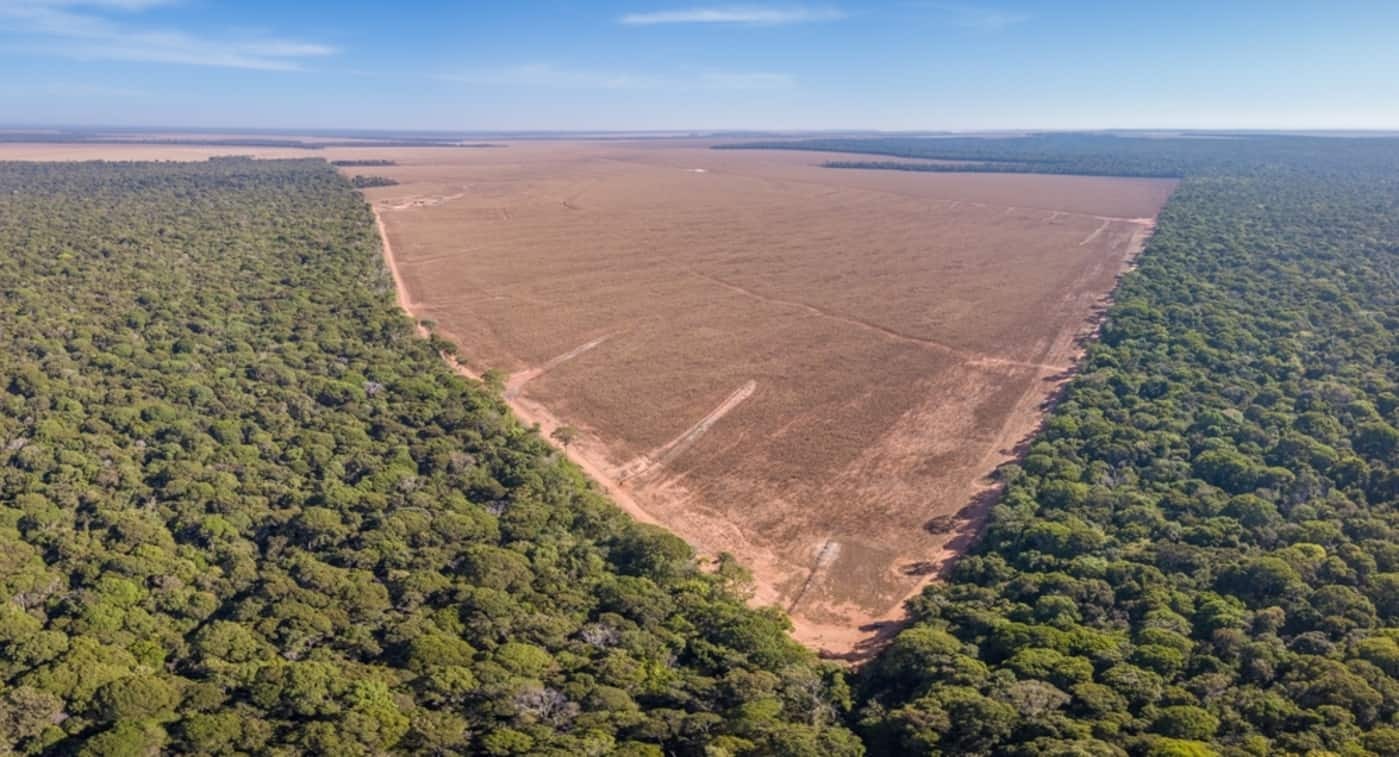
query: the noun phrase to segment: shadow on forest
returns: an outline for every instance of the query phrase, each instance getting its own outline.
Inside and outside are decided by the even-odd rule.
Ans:
[[[823,659],[845,662],[854,665],[860,665],[871,660],[887,646],[907,624],[907,616],[896,620],[880,621],[859,626],[859,630],[868,635],[848,651],[839,653],[823,650],[818,655]]]

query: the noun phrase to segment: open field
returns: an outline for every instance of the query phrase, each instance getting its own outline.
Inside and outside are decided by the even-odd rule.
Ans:
[[[730,551],[755,572],[757,599],[791,611],[801,641],[839,654],[853,651],[975,533],[992,472],[1036,426],[1045,402],[1071,367],[1081,338],[1174,185],[1172,181],[1031,175],[937,174],[821,169],[830,154],[706,150],[704,143],[669,142],[517,143],[500,150],[429,148],[331,148],[313,154],[327,158],[391,158],[400,165],[346,170],[390,176],[402,184],[368,191],[390,243],[406,307],[458,344],[470,369],[508,372],[507,397],[521,415],[548,430],[563,422],[583,431],[569,452],[634,512],[661,523],[709,553]],[[0,147],[0,159],[192,158],[232,152],[270,157],[309,154],[295,149],[149,146],[23,145]]]
[[[634,506],[709,552],[731,551],[755,571],[758,599],[791,611],[801,640],[839,654],[854,649],[976,531],[988,475],[1037,424],[1042,405],[1070,367],[1094,314],[1172,187],[1173,182],[1050,176],[922,175],[820,169],[821,155],[713,151],[670,143],[595,145],[548,143],[466,155],[408,150],[382,151],[401,165],[374,170],[403,184],[372,191],[416,313],[460,345],[469,365],[510,373],[506,395],[524,416],[549,428],[563,422],[584,431],[571,451]]]

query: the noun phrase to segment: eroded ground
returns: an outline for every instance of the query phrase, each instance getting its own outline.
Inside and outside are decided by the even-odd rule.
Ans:
[[[660,522],[708,553],[730,551],[755,572],[757,600],[789,610],[800,641],[836,654],[850,654],[976,532],[991,473],[1038,424],[1042,406],[1070,368],[1092,320],[1174,184],[1163,180],[984,174],[940,174],[819,168],[829,153],[708,150],[703,143],[665,142],[526,142],[499,149],[349,148],[318,151],[324,158],[391,158],[398,166],[345,169],[389,176],[402,184],[368,191],[388,237],[407,307],[456,342],[471,369],[497,368],[511,374],[506,396],[521,415],[549,430],[562,422],[583,431],[569,451],[635,515]],[[298,150],[22,145],[0,147],[0,158],[143,157],[235,153],[305,156]]]
[[[574,452],[647,514],[708,552],[731,551],[756,572],[758,599],[788,609],[804,643],[843,654],[871,635],[870,624],[896,617],[900,606],[976,528],[986,477],[1037,424],[1041,406],[1073,363],[1080,338],[1173,185],[1166,181],[1071,177],[929,174],[821,169],[822,154],[721,151],[669,144],[544,144],[448,158],[396,150],[401,166],[378,170],[405,183],[372,191],[418,316],[434,320],[476,369],[498,368],[512,375],[506,394],[530,418],[583,430]]]

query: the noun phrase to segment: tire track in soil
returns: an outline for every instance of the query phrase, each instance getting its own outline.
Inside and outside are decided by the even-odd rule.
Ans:
[[[818,550],[814,564],[807,577],[788,605],[787,612],[790,616],[794,612],[818,576],[838,559],[841,545],[832,538],[828,538]]]
[[[691,269],[686,269],[690,274],[740,294],[768,303],[801,309],[811,314],[845,323],[859,328],[877,333],[883,337],[917,345],[959,358],[976,367],[1026,368],[1036,370],[1048,370],[1063,371],[1066,367],[1021,361],[978,353],[957,348],[938,341],[904,333],[873,322],[849,316],[804,302],[768,296],[717,277]]]
[[[658,448],[635,458],[619,468],[616,475],[618,481],[623,482],[646,475],[656,468],[669,462],[692,446],[716,423],[732,411],[755,392],[758,383],[754,380],[749,380],[733,392],[714,409],[691,427],[670,441]]]
[[[804,310],[810,313],[876,332],[887,338],[918,344],[962,358],[970,365],[1024,368],[1059,371],[1061,367],[998,358],[961,349],[932,340],[914,336],[802,302],[769,297],[716,277],[688,271],[694,275],[749,297]],[[585,431],[583,438],[562,452],[603,488],[620,507],[641,522],[660,524],[657,520],[638,505],[624,483],[623,470],[612,467],[600,440]],[[732,396],[692,428],[651,453],[668,461],[698,440],[710,427],[747,396],[734,400]],[[386,261],[392,274],[400,305],[413,318],[418,335],[428,336],[428,330],[415,320],[419,304],[412,301],[400,276],[380,211],[399,209],[392,207],[373,207]],[[1105,228],[1115,221],[1137,225],[1130,235],[1131,246],[1139,246],[1151,232],[1154,219],[1112,217],[1046,209],[1008,206],[997,203],[989,206],[1003,208],[1008,212],[1019,210],[1037,210],[1048,215],[1051,223],[1064,216],[1094,218],[1105,222]],[[536,425],[544,437],[561,424],[559,419],[538,403],[521,396],[505,399],[523,425]],[[816,553],[812,569],[792,603],[793,608],[802,601],[818,578],[838,560],[842,546],[829,536]],[[959,529],[969,538],[979,533],[985,507],[980,512],[970,513],[972,522]],[[466,377],[479,380],[479,376],[445,353],[443,358],[453,370]],[[943,547],[936,561],[940,566],[955,558],[960,549]],[[644,463],[648,472],[660,462],[643,454],[628,464]],[[984,203],[953,201],[953,205],[988,206]],[[897,628],[899,621],[892,617],[882,627]],[[511,219],[509,210],[501,208],[502,221]],[[867,642],[861,642],[856,648],[873,649]],[[1002,426],[1001,433],[1007,440],[1009,428]],[[921,584],[907,596],[914,596],[923,588]],[[1039,406],[1034,414],[1043,417],[1043,408]],[[1132,268],[1134,254],[1124,268]],[[1067,379],[1065,375],[1056,377],[1059,382]]]
[[[609,333],[590,341],[552,358],[537,368],[527,369],[516,373],[508,378],[505,393],[506,400],[518,397],[527,383],[540,376],[602,344],[614,335]]]
[[[1001,465],[1023,458],[1023,446],[1038,436],[1065,388],[1077,375],[1083,364],[1088,342],[1095,339],[1114,300],[1118,284],[1103,297],[1103,307],[1088,318],[1089,330],[1066,327],[1050,350],[1062,352],[1072,364],[1067,370],[1043,377],[1054,384],[1048,397],[1042,399],[1029,394],[1020,399],[1015,410],[1008,415],[996,432],[996,442],[985,454],[976,468],[988,472],[972,484],[970,498],[971,505],[957,512],[956,516],[960,522],[948,541],[926,560],[936,568],[907,593],[889,615],[872,621],[890,634],[886,637],[871,637],[860,643],[852,654],[843,658],[853,662],[867,660],[892,638],[892,634],[907,624],[906,603],[920,594],[929,583],[945,579],[952,567],[982,535],[992,505],[998,502],[1004,487],[993,478]],[[1104,219],[1128,221],[1136,226],[1128,238],[1123,259],[1119,265],[1118,278],[1134,269],[1155,228],[1155,219]],[[797,596],[803,596],[823,566],[818,562]]]
[[[1079,244],[1080,247],[1087,245],[1103,233],[1107,229],[1111,222],[1110,220],[1104,220],[1101,225],[1082,240]]]
[[[587,477],[596,482],[612,502],[638,522],[660,526],[661,521],[644,509],[632,495],[611,474],[606,463],[605,449],[597,439],[588,436],[562,449],[548,442],[566,458],[581,469]],[[370,204],[380,239],[382,256],[393,281],[397,303],[414,324],[415,332],[421,339],[428,339],[432,334],[419,320],[418,305],[410,296],[398,265],[392,244],[382,219],[381,208]],[[565,424],[542,405],[518,397],[513,400],[502,399],[523,426],[538,426],[540,438],[548,440],[554,430]],[[454,356],[443,351],[439,356],[447,366],[461,377],[479,383],[482,379],[480,375]]]

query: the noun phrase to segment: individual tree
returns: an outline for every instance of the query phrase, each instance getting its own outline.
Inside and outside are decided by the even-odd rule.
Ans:
[[[550,437],[557,442],[566,450],[574,442],[579,438],[579,431],[575,428],[568,425],[560,425],[551,432]]]

